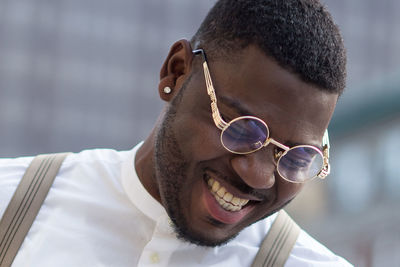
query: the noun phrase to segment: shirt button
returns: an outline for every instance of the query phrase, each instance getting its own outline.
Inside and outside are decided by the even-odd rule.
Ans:
[[[150,261],[152,264],[156,264],[160,262],[160,261],[158,253],[155,252],[151,254],[150,257]]]

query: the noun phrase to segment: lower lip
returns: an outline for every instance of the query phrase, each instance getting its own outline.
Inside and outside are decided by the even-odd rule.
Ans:
[[[203,182],[203,194],[202,199],[209,214],[216,220],[226,224],[234,224],[238,222],[246,215],[251,211],[252,207],[252,205],[248,205],[241,209],[241,210],[233,212],[232,211],[228,211],[222,208],[217,201],[210,191],[206,183],[207,182]]]

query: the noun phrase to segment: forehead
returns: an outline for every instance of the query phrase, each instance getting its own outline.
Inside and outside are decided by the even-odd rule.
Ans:
[[[231,61],[218,60],[210,63],[210,70],[221,111],[233,109],[242,110],[249,115],[257,116],[266,121],[274,138],[285,140],[293,140],[296,135],[295,140],[300,141],[315,142],[320,141],[332,115],[338,96],[322,90],[310,84],[304,82],[296,75],[278,65],[274,60],[267,56],[255,46],[249,46]]]

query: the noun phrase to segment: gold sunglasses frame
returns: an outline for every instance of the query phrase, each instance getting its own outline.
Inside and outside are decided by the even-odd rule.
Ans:
[[[203,49],[197,49],[192,51],[195,56],[201,54],[203,58],[203,70],[206,84],[207,92],[211,100],[211,108],[213,121],[217,128],[221,130],[220,141],[224,148],[228,151],[235,154],[249,154],[257,151],[265,147],[270,143],[282,149],[282,150],[274,154],[277,166],[278,166],[281,158],[289,152],[287,151],[300,147],[306,147],[311,148],[317,151],[323,158],[323,164],[318,174],[304,181],[294,181],[282,176],[277,167],[277,170],[280,176],[286,180],[293,183],[302,183],[306,181],[309,181],[317,177],[324,179],[330,174],[329,152],[330,146],[329,139],[328,130],[325,131],[322,142],[323,152],[317,147],[310,145],[300,145],[292,147],[285,146],[285,145],[280,143],[269,136],[269,130],[268,126],[264,121],[259,118],[252,116],[241,116],[230,121],[229,123],[224,121],[220,114],[217,104],[217,100],[215,91],[208,66],[206,55]],[[256,120],[260,122],[266,127],[268,134],[266,141],[262,145],[256,149],[248,152],[239,152],[233,151],[226,147],[223,142],[222,137],[225,130],[233,123],[242,119],[252,119]]]

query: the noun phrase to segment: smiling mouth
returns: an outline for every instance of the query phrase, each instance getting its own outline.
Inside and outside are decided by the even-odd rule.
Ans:
[[[241,198],[235,196],[224,187],[217,181],[214,179],[210,177],[206,177],[208,186],[208,188],[220,206],[225,210],[233,212],[238,211],[239,211],[251,200],[247,199]]]

